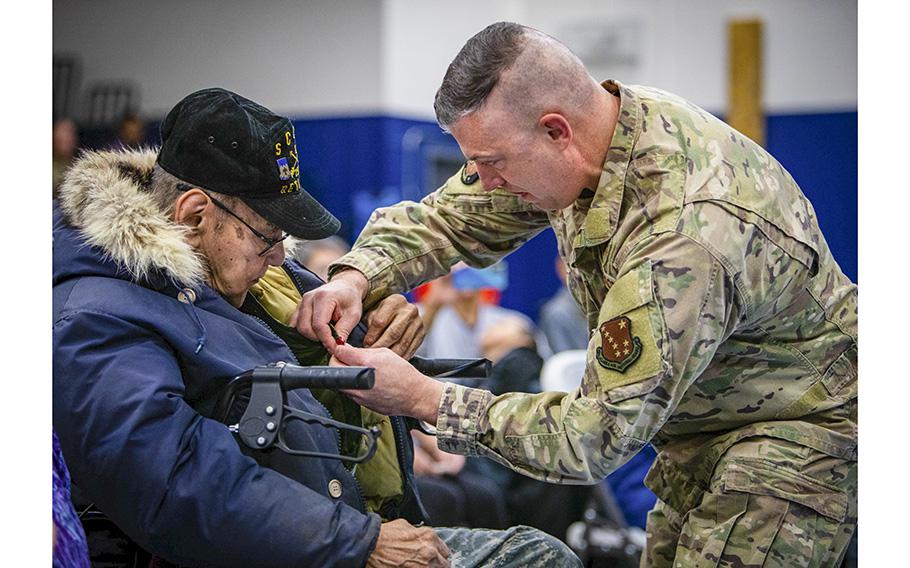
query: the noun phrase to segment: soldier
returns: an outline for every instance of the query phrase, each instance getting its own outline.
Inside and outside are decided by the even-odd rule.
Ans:
[[[560,483],[595,483],[651,442],[660,453],[645,482],[660,498],[649,516],[643,566],[837,566],[856,527],[857,331],[856,286],[840,271],[819,229],[812,206],[783,167],[757,144],[693,104],[664,91],[606,81],[599,85],[565,46],[538,31],[512,23],[496,23],[471,38],[450,65],[435,100],[438,122],[452,133],[469,160],[459,174],[419,203],[407,202],[376,211],[351,253],[332,266],[330,283],[304,296],[294,320],[300,332],[325,344],[340,362],[377,367],[377,388],[351,396],[380,412],[410,415],[437,425],[439,447],[454,453],[485,456],[535,478]],[[334,346],[326,324],[333,317],[343,335],[378,299],[443,274],[460,259],[474,266],[488,266],[551,226],[569,273],[568,284],[592,328],[583,385],[572,393],[508,394],[500,395],[425,378],[392,353]]]

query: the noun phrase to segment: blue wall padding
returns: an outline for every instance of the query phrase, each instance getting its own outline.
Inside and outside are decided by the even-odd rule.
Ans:
[[[835,258],[847,276],[857,283],[857,237],[858,137],[856,112],[780,115],[767,117],[767,148],[793,176],[814,206],[822,231]]]
[[[342,220],[341,235],[351,241],[357,236],[373,207],[394,203],[402,197],[402,186],[422,178],[423,172],[415,169],[420,161],[402,151],[402,138],[409,129],[418,129],[426,140],[451,144],[452,152],[458,151],[453,139],[441,135],[436,123],[383,116],[352,117],[296,120],[295,123],[303,186]],[[795,178],[814,206],[822,229],[834,256],[850,279],[857,281],[857,112],[768,116],[767,125],[767,148]],[[554,235],[548,229],[509,257],[510,286],[503,295],[502,304],[536,318],[541,305],[560,286],[553,268],[556,247]]]

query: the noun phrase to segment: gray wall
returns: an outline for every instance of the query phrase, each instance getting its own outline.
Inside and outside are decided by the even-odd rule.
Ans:
[[[686,97],[718,113],[726,111],[726,21],[740,17],[760,17],[765,23],[765,100],[768,113],[819,112],[856,109],[857,67],[856,0],[537,0],[304,0],[163,0],[153,1],[119,0],[54,1],[54,52],[79,53],[85,64],[85,84],[95,79],[128,78],[141,84],[144,114],[161,115],[186,93],[213,84],[231,88],[282,113],[297,117],[375,114],[432,118],[432,98],[450,60],[468,37],[491,22],[504,19],[522,22],[557,36],[586,58],[595,76],[662,87]]]
[[[305,114],[376,113],[380,105],[381,3],[371,0],[261,0],[111,0],[55,1],[53,13],[54,52],[76,53],[84,60],[84,85],[96,79],[132,79],[141,86],[143,112],[149,116],[162,115],[183,96],[199,88],[218,86],[232,89],[279,112],[297,116]]]

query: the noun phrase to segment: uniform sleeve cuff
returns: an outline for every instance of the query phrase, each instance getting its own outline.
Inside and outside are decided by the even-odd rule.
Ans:
[[[388,259],[370,253],[366,251],[353,251],[329,266],[329,278],[346,269],[355,269],[362,273],[368,281],[369,289],[363,302],[364,310],[367,311],[388,295],[399,292],[395,288],[393,270],[383,270],[389,263]]]
[[[484,418],[489,404],[493,397],[491,392],[480,389],[476,389],[446,382],[439,407],[436,426],[438,447],[446,452],[472,456],[478,455],[477,448],[478,438],[483,432],[482,424],[486,422]]]

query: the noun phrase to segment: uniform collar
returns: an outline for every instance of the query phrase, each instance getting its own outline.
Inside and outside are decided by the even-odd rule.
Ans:
[[[586,247],[598,245],[612,237],[616,229],[622,201],[626,174],[631,158],[633,148],[641,131],[641,105],[638,96],[630,89],[613,80],[606,80],[601,85],[611,93],[620,95],[620,107],[617,122],[609,149],[602,167],[602,173],[583,226],[574,243],[575,247]]]

